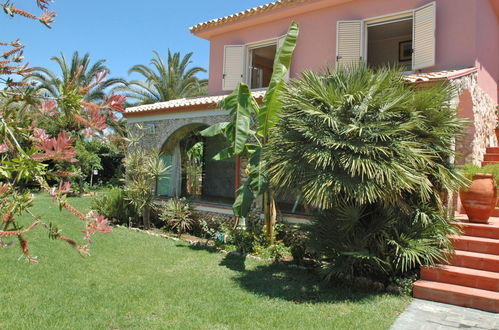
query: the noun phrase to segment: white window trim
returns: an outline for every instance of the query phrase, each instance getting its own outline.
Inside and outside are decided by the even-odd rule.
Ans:
[[[368,42],[369,38],[368,33],[368,28],[374,26],[393,23],[394,21],[410,19],[413,21],[414,9],[404,11],[368,18],[363,20],[363,35],[364,39],[361,46],[362,58],[366,64],[368,60]],[[414,71],[411,62],[411,70],[403,72],[407,74],[414,73]],[[410,33],[413,34],[413,32]]]

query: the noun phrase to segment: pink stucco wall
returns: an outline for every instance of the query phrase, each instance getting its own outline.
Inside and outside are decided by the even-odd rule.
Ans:
[[[244,44],[277,37],[285,33],[291,21],[297,21],[301,27],[299,39],[291,69],[291,76],[296,77],[302,70],[320,70],[327,66],[334,66],[336,53],[336,21],[341,20],[353,20],[370,18],[413,9],[431,2],[431,0],[359,0],[343,2],[336,0],[315,0],[310,3],[325,3],[330,6],[318,10],[306,12],[306,5],[300,5],[302,9],[291,9],[277,10],[267,22],[256,24],[247,24],[241,29],[224,32],[222,27],[212,33],[207,37],[211,40],[209,81],[209,93],[213,95],[222,94],[223,55],[224,45],[237,44]],[[481,82],[487,85],[487,92],[497,100],[497,81],[499,77],[497,43],[490,42],[489,38],[495,38],[499,42],[497,25],[499,21],[492,11],[488,0],[437,0],[437,25],[436,66],[428,69],[427,71],[473,66],[479,62],[478,52],[487,48],[486,55],[482,56],[480,63],[490,68],[483,70],[486,74],[480,74]],[[479,22],[478,17],[487,11],[491,12],[487,15],[487,26],[482,26],[481,17]],[[490,29],[495,29],[495,33],[489,33]],[[477,46],[479,42],[488,46]],[[246,23],[252,22],[249,18]]]
[[[490,95],[497,105],[499,101],[499,92],[498,88],[499,76],[499,13],[496,12],[499,10],[499,0],[487,1],[483,0],[479,0],[481,4],[478,8],[477,17],[477,65],[479,69],[478,82],[482,89]],[[497,7],[491,6],[494,1]]]

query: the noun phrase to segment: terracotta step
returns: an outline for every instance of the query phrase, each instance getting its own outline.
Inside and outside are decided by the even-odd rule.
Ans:
[[[499,153],[495,154],[485,154],[484,157],[484,161],[499,161]]]
[[[478,237],[468,236],[464,236],[450,235],[449,237],[457,250],[461,250],[488,254],[492,254],[499,255],[499,240],[495,239]]]
[[[434,267],[425,266],[421,267],[421,279],[458,285],[474,288],[492,291],[499,292],[499,273],[454,266],[442,265],[438,265]]]
[[[499,147],[487,147],[486,149],[486,153],[489,154],[499,154]]]
[[[463,235],[495,239],[499,239],[499,226],[492,224],[483,224],[464,222],[454,222],[452,223],[463,230]]]
[[[492,272],[499,272],[499,256],[492,254],[455,250],[454,254],[450,260],[450,264],[454,266],[470,268],[489,271]]]
[[[455,250],[455,254],[450,258],[450,264],[454,266],[463,267],[480,270],[495,272],[499,272],[499,256],[497,255],[488,254],[473,252],[459,250]]]
[[[456,305],[460,306],[473,308],[498,313],[499,311],[499,293],[497,292],[473,288],[458,285],[422,280],[420,280],[414,283],[413,292],[413,296],[416,298],[429,300]]]
[[[495,164],[499,163],[499,161],[484,161],[481,163],[482,167],[483,167],[487,165]]]

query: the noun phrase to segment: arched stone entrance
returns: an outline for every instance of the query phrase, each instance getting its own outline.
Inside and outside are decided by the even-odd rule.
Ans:
[[[187,196],[197,200],[212,202],[233,202],[235,188],[235,163],[234,159],[224,160],[214,160],[213,158],[219,151],[225,147],[225,139],[220,136],[207,138],[200,136],[200,131],[209,126],[204,123],[190,123],[179,128],[168,137],[161,147],[160,152],[165,163],[171,167],[170,173],[158,179],[158,195],[168,197]],[[200,165],[199,175],[191,171],[197,171],[196,163]],[[200,188],[193,191],[193,185]],[[197,152],[192,152],[195,147]],[[198,157],[198,159],[191,158]]]

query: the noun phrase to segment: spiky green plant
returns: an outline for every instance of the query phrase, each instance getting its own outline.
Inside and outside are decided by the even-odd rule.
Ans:
[[[445,256],[440,249],[441,244],[450,248],[446,235],[454,231],[444,215],[441,193],[456,190],[466,181],[450,162],[454,140],[462,133],[464,122],[456,118],[456,111],[448,105],[454,91],[442,85],[420,90],[407,85],[397,69],[384,68],[374,71],[363,66],[345,68],[320,74],[306,71],[301,79],[293,81],[282,96],[283,112],[265,156],[269,164],[270,182],[281,190],[299,188],[307,202],[329,217],[330,224],[322,229],[326,236],[338,239],[333,247],[320,249],[329,252],[337,271],[349,273],[356,269],[358,263],[382,272],[404,272],[420,264],[442,261]]]

